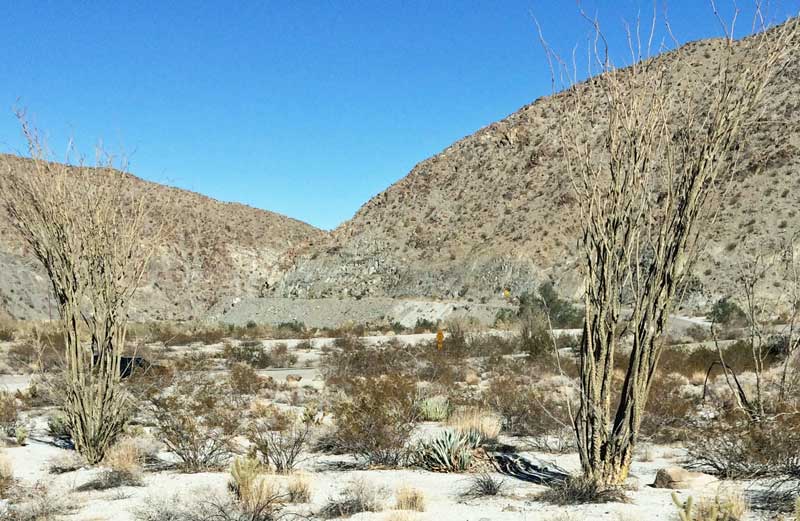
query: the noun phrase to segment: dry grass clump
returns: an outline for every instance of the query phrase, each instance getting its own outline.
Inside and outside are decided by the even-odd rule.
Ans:
[[[505,480],[494,476],[490,473],[486,472],[481,472],[471,477],[469,485],[461,495],[466,498],[474,499],[483,497],[500,496],[504,494],[505,488]]]
[[[75,512],[77,506],[66,497],[54,494],[44,483],[38,483],[32,487],[21,490],[13,505],[9,507],[2,518],[5,521],[55,521]]]
[[[6,455],[2,452],[0,452],[0,499],[7,498],[14,483],[14,478],[12,466]]]
[[[500,433],[502,425],[502,419],[498,414],[484,409],[471,407],[459,410],[452,415],[448,421],[448,425],[452,426],[456,431],[466,434],[477,434],[483,442],[488,442],[495,441]]]
[[[557,505],[587,504],[590,503],[627,503],[628,499],[623,490],[619,488],[605,488],[600,486],[595,482],[584,478],[580,476],[574,476],[562,482],[554,484],[547,490],[537,495],[536,498],[541,501]]]
[[[85,467],[87,464],[85,460],[75,451],[64,451],[63,453],[52,459],[49,463],[49,472],[52,474],[62,474],[75,471]]]
[[[297,473],[290,476],[287,482],[286,489],[287,487],[288,501],[291,503],[310,503],[312,494],[311,491],[311,481],[309,476],[305,473]]]
[[[419,518],[417,512],[395,510],[387,513],[384,519],[387,521],[413,521]]]
[[[112,446],[106,454],[103,463],[114,471],[128,473],[132,475],[137,475],[141,474],[144,457],[141,447],[137,441],[130,437],[123,437]]]
[[[250,458],[236,458],[233,463],[230,471],[231,479],[229,483],[229,489],[245,511],[257,511],[261,505],[277,505],[283,502],[286,498],[282,492],[279,483],[261,474],[261,466],[257,460]]]
[[[408,486],[401,486],[395,493],[396,500],[395,507],[396,510],[403,510],[420,512],[424,512],[426,508],[426,502],[424,492],[416,488]]]
[[[677,493],[673,492],[672,497],[673,502],[677,508],[680,521],[742,521],[747,513],[747,504],[742,494],[736,491],[722,491],[713,497],[705,497],[696,503],[691,495],[685,502],[679,499]]]
[[[362,479],[354,479],[348,483],[340,493],[339,497],[329,499],[325,506],[319,511],[319,516],[325,519],[331,519],[343,517],[349,517],[361,512],[378,512],[384,510],[384,501],[386,494],[384,490],[369,483]]]

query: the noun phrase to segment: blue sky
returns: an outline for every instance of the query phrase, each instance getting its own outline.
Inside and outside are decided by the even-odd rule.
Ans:
[[[26,107],[33,122],[44,131],[57,159],[62,157],[67,139],[73,136],[80,150],[90,154],[96,142],[129,154],[132,172],[144,178],[192,190],[226,201],[235,201],[279,212],[329,230],[352,216],[362,203],[405,175],[416,163],[552,90],[545,56],[537,40],[532,14],[539,20],[551,45],[566,54],[590,32],[573,0],[445,1],[342,1],[164,2],[63,2],[19,0],[6,3],[0,23],[0,151],[17,152],[24,148],[12,110],[15,104]],[[668,5],[673,30],[681,42],[721,34],[706,0],[672,0]],[[584,1],[585,11],[598,14],[616,43],[621,44],[621,21],[652,10],[652,1]],[[774,15],[784,17],[798,2],[789,1],[773,6]]]

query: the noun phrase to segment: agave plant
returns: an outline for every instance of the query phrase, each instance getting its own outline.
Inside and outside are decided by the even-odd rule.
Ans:
[[[428,470],[442,472],[463,472],[468,470],[472,467],[474,460],[474,451],[480,445],[480,441],[459,431],[448,429],[440,432],[432,438],[419,442],[414,455],[416,464]]]

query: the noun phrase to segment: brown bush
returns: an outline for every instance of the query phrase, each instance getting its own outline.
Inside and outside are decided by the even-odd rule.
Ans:
[[[184,346],[195,344],[211,345],[221,343],[227,335],[225,331],[219,328],[204,327],[162,323],[151,323],[146,336],[146,340],[151,343],[162,343],[165,347]]]
[[[561,436],[565,430],[569,431],[571,420],[569,416],[565,397],[561,397],[554,393],[547,393],[540,389],[536,389],[529,380],[523,377],[501,376],[491,380],[489,387],[485,394],[487,403],[503,417],[503,429],[510,434],[521,436],[541,437],[546,436]]]
[[[268,351],[264,346],[262,342],[253,340],[246,340],[237,345],[230,343],[225,343],[223,350],[223,357],[227,359],[228,364],[245,363],[257,369],[262,369],[272,367],[292,367],[297,361],[297,356],[289,352],[286,344],[278,344]]]
[[[415,405],[416,387],[414,381],[407,377],[397,376],[393,377],[356,378],[349,386],[348,396],[334,405],[333,411],[336,424],[335,434],[338,444],[370,465],[397,466],[403,463],[409,454],[406,444],[413,429],[417,416],[417,409]]]
[[[46,372],[51,372],[63,366],[63,352],[49,343],[45,343],[40,346],[33,339],[24,339],[16,342],[11,345],[8,352],[9,365],[14,369],[19,371],[38,370]]]
[[[266,410],[253,419],[246,430],[246,436],[251,445],[251,451],[263,464],[272,468],[279,473],[288,473],[295,469],[308,443],[310,432],[310,424],[288,414],[282,414],[273,407]]]
[[[690,467],[709,472],[728,479],[750,479],[788,475],[793,474],[799,467],[797,449],[800,444],[800,415],[796,414],[777,416],[768,421],[756,423],[728,418],[713,423],[697,431],[687,445],[687,459]]]
[[[15,336],[16,328],[12,324],[5,322],[0,322],[0,342],[10,342],[14,340]]]
[[[416,364],[412,350],[408,350],[393,342],[383,346],[368,347],[359,339],[351,337],[336,338],[333,347],[323,349],[321,364],[326,381],[330,385],[345,385],[355,377],[361,377],[374,378],[382,375],[401,374],[407,374],[412,371]]]
[[[674,373],[667,376],[657,375],[652,381],[650,395],[642,421],[641,430],[642,436],[659,443],[668,443],[685,440],[688,435],[687,431],[696,417],[697,408],[700,404],[700,396],[687,396],[683,391],[682,387],[686,382],[685,378]]]
[[[241,414],[224,388],[196,374],[179,376],[178,381],[170,388],[151,398],[151,408],[157,429],[158,435],[170,451],[180,459],[183,469],[192,472],[219,468],[226,464],[234,449],[234,438],[240,433]]]
[[[230,387],[234,393],[246,395],[252,395],[269,385],[268,380],[259,376],[251,366],[243,362],[239,362],[231,365],[228,379]]]
[[[0,391],[0,429],[8,436],[12,437],[16,436],[16,431],[19,425],[19,408],[15,396],[6,391]]]

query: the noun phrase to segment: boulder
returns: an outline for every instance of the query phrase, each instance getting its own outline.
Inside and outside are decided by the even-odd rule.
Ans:
[[[661,469],[657,472],[655,480],[652,486],[655,488],[674,489],[693,489],[702,488],[718,480],[715,477],[705,473],[689,471],[679,466],[670,466]]]

